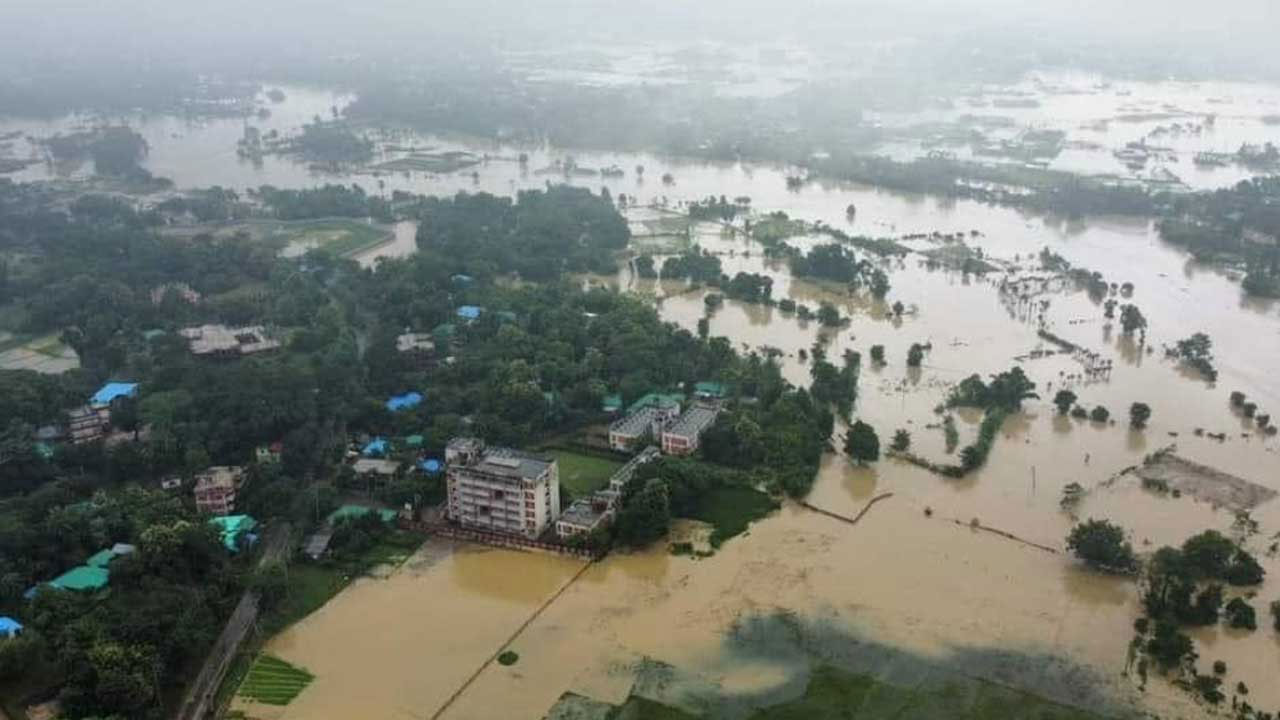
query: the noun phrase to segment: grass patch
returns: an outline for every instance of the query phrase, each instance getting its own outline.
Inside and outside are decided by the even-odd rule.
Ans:
[[[311,221],[281,225],[267,234],[267,239],[274,242],[282,242],[286,248],[297,248],[298,254],[315,248],[336,255],[347,255],[387,240],[388,234],[386,230],[370,224],[349,220],[335,219]]]
[[[691,519],[703,521],[715,526],[709,540],[713,547],[717,547],[725,541],[746,531],[750,523],[765,516],[779,507],[778,502],[765,493],[746,486],[725,486],[708,491],[701,498],[695,511],[690,513]]]
[[[561,485],[569,490],[574,497],[580,497],[605,487],[608,481],[622,466],[621,462],[607,458],[590,456],[568,451],[555,450],[548,453],[558,460]]]
[[[239,688],[238,695],[262,703],[281,706],[286,705],[294,699],[315,678],[310,673],[272,656],[263,654],[253,662]]]
[[[757,710],[748,720],[932,720],[942,717],[951,720],[1103,720],[1103,716],[1059,704],[1031,694],[983,681],[965,681],[929,688],[903,688],[887,684],[867,675],[846,672],[829,666],[815,669],[803,696],[794,700]],[[608,714],[610,720],[696,720],[699,716],[644,698],[632,697]]]

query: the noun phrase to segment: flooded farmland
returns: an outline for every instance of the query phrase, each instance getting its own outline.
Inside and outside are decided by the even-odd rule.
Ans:
[[[1116,217],[1069,223],[976,203],[897,194],[861,186],[815,182],[789,191],[784,167],[687,162],[658,155],[511,147],[450,138],[422,138],[434,148],[466,150],[484,159],[466,172],[325,175],[281,157],[253,164],[234,155],[242,121],[143,118],[138,126],[152,147],[147,167],[185,187],[310,186],[329,181],[358,183],[368,191],[440,194],[481,190],[502,195],[564,181],[670,208],[708,196],[751,197],[751,206],[877,238],[959,233],[1003,270],[981,276],[931,266],[920,252],[880,263],[893,285],[885,301],[797,278],[742,235],[714,226],[696,226],[691,241],[721,256],[725,273],[761,273],[773,279],[773,298],[836,305],[852,322],[836,331],[770,307],[729,300],[708,315],[704,290],[620,274],[587,280],[655,296],[661,316],[694,332],[700,319],[739,348],[781,350],[784,375],[796,384],[809,382],[801,351],[823,341],[832,356],[883,344],[888,361],[882,368],[864,362],[855,414],[887,434],[900,427],[911,431],[914,452],[936,462],[948,459],[938,408],[952,386],[971,374],[990,375],[1021,363],[1041,395],[1001,428],[989,464],[961,480],[947,479],[896,459],[859,469],[837,454],[828,454],[808,502],[832,513],[854,517],[875,495],[893,493],[852,526],[789,503],[705,560],[671,556],[663,546],[586,566],[580,561],[430,540],[419,554],[384,577],[361,579],[318,612],[270,641],[268,651],[315,674],[315,682],[286,708],[242,707],[252,717],[540,718],[567,692],[617,704],[634,692],[684,708],[731,718],[800,694],[813,663],[831,662],[906,684],[925,676],[978,676],[1112,716],[1146,709],[1167,718],[1203,715],[1185,693],[1155,678],[1144,687],[1125,669],[1140,596],[1136,581],[1089,573],[1064,551],[1064,538],[1076,519],[1107,518],[1124,525],[1142,554],[1209,528],[1239,533],[1230,508],[1147,490],[1126,470],[1162,448],[1267,488],[1280,491],[1280,445],[1231,408],[1227,396],[1238,389],[1264,409],[1280,411],[1280,304],[1247,299],[1228,270],[1199,263],[1160,241],[1150,222]],[[1143,346],[1104,317],[1103,299],[1071,284],[1057,285],[1025,303],[1001,288],[1001,280],[1035,275],[1045,248],[1115,284],[1132,283],[1131,298],[1150,322]],[[1280,652],[1273,634],[1210,628],[1193,632],[1203,663],[1223,659],[1258,707],[1280,707]],[[1257,96],[1256,89],[1199,87],[1107,105],[1104,115],[1174,104],[1191,116],[1210,112],[1188,97],[1232,97],[1249,112],[1217,121],[1221,140],[1186,144],[1184,151],[1266,140],[1259,117],[1280,95]],[[1260,609],[1280,596],[1280,564],[1269,547],[1280,528],[1280,508],[1271,500],[1251,513],[1259,528],[1244,540],[1271,574],[1253,601]],[[1211,335],[1220,376],[1210,383],[1165,358],[1161,348],[1200,330]],[[338,93],[287,88],[289,102],[269,120],[286,130],[344,100]],[[1041,328],[1114,363],[1106,378],[1081,380],[1081,363],[1039,336]],[[1117,421],[1101,423],[1058,416],[1049,399],[1066,386],[1088,407],[1105,404]],[[402,222],[388,242],[358,255],[362,266],[413,253],[415,226]],[[626,169],[622,178],[548,172],[569,153],[580,167]],[[1081,124],[1095,118],[1093,109],[1070,113],[1072,93],[1036,111]],[[1130,430],[1124,413],[1133,402],[1147,402],[1155,413],[1145,430]],[[1060,161],[1069,169],[1115,172],[1105,154]],[[1136,120],[1105,137],[1104,147],[1155,131]],[[1226,185],[1240,177],[1227,168],[1199,173],[1196,186]],[[13,177],[37,180],[77,172],[35,164]],[[973,439],[981,416],[956,412],[962,443]],[[913,342],[931,346],[922,368],[906,368],[905,355]],[[1074,482],[1086,493],[1073,511],[1062,510],[1063,489]],[[55,132],[59,126],[0,123],[0,131]],[[491,660],[508,647],[520,656],[510,667]],[[938,245],[928,238],[910,243],[919,252]],[[889,309],[898,300],[908,309],[900,318]]]
[[[522,631],[516,632],[573,575],[575,565],[559,558],[429,544],[423,555],[385,580],[362,581],[325,609],[272,642],[271,651],[316,673],[317,682],[279,717],[323,717],[322,708],[376,708],[386,716],[432,717],[476,669],[485,668],[444,711],[441,718],[539,718],[566,691],[617,704],[631,692],[728,718],[800,693],[812,662],[831,661],[909,684],[923,675],[976,675],[1112,715],[1145,708],[1167,717],[1201,716],[1186,694],[1155,678],[1143,689],[1126,666],[1133,621],[1140,613],[1137,583],[1090,573],[1064,552],[1064,538],[1076,518],[1109,518],[1128,528],[1140,553],[1211,527],[1230,533],[1236,518],[1229,509],[1145,490],[1133,475],[1115,476],[1161,448],[1278,490],[1277,440],[1265,438],[1229,407],[1228,393],[1238,388],[1265,407],[1280,407],[1280,389],[1269,368],[1280,352],[1280,325],[1275,305],[1246,301],[1233,279],[1160,242],[1149,224],[1116,218],[1067,225],[969,202],[949,203],[835,185],[787,193],[778,170],[661,166],[681,173],[669,196],[690,199],[713,193],[750,195],[758,208],[839,225],[849,202],[859,207],[852,231],[887,235],[978,230],[968,242],[993,259],[1031,271],[1041,247],[1135,289],[1132,297],[1150,321],[1145,352],[1104,318],[1101,303],[1073,285],[1047,295],[1044,328],[1115,362],[1108,379],[1084,383],[1078,361],[1061,353],[1033,358],[1033,351],[1053,349],[1037,335],[1038,321],[1001,295],[998,279],[927,268],[919,254],[886,263],[893,286],[885,303],[795,278],[743,236],[700,226],[693,241],[721,255],[726,273],[755,272],[774,278],[774,297],[836,304],[853,322],[835,332],[772,308],[729,300],[710,315],[710,331],[748,349],[778,348],[789,380],[808,382],[799,353],[826,335],[830,354],[885,345],[887,366],[864,365],[856,414],[880,429],[907,428],[917,452],[935,460],[947,458],[936,408],[954,383],[973,373],[991,374],[1020,361],[1043,398],[1004,423],[988,466],[962,480],[948,480],[897,460],[857,469],[841,456],[828,455],[809,502],[852,517],[876,494],[893,493],[853,527],[789,505],[704,561],[669,556],[663,547],[638,555],[615,555],[588,569]],[[1270,681],[1280,667],[1272,633],[1208,629],[1194,633],[1203,661],[1224,660],[1258,706],[1280,705],[1280,693]],[[704,294],[670,282],[636,279],[625,269],[617,277],[588,280],[661,297],[661,315],[691,330],[706,313]],[[1159,347],[1202,329],[1212,335],[1221,375],[1210,384],[1165,359]],[[1273,576],[1257,592],[1256,605],[1280,595],[1269,537],[1280,529],[1280,512],[1269,502],[1252,513],[1261,530],[1246,541]],[[1121,421],[1099,424],[1058,416],[1048,400],[1061,387],[1071,387],[1086,406],[1107,405]],[[1130,431],[1123,411],[1139,400],[1155,410],[1146,430]],[[520,661],[511,667],[485,662],[513,635]],[[906,369],[904,355],[913,341],[933,345],[922,368]],[[1060,509],[1063,488],[1074,481],[1088,491],[1073,512]],[[974,437],[979,416],[956,413],[962,443]],[[909,310],[896,319],[886,305],[900,299]],[[461,568],[491,563],[492,574]]]

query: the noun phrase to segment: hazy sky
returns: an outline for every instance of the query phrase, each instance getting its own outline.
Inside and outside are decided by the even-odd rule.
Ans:
[[[960,0],[495,0],[369,0],[334,2],[297,0],[2,0],[4,24],[0,58],[28,62],[50,56],[73,64],[79,59],[120,56],[189,61],[237,62],[361,53],[386,57],[429,55],[463,44],[484,48],[555,44],[604,38],[616,41],[764,40],[777,37],[818,42],[885,39],[902,35],[932,38],[982,32],[1027,44],[1057,42],[1110,44],[1116,50],[1132,43],[1174,57],[1191,49],[1242,64],[1254,56],[1262,66],[1279,64],[1273,38],[1280,23],[1278,0]]]

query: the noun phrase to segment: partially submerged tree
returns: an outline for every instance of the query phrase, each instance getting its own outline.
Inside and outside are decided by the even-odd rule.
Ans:
[[[877,461],[880,456],[880,443],[874,428],[868,424],[859,420],[854,423],[846,436],[844,448],[846,454],[860,464]]]
[[[1124,530],[1119,526],[1105,520],[1090,519],[1085,522],[1076,525],[1067,538],[1067,547],[1091,568],[1108,572],[1127,573],[1134,571],[1138,565],[1131,545],[1125,538]]]
[[[1067,415],[1079,397],[1071,390],[1063,389],[1057,392],[1054,398],[1053,402],[1061,415]]]
[[[908,450],[911,444],[911,434],[905,429],[898,429],[895,434],[890,446],[892,450],[899,452],[904,452]]]
[[[1140,429],[1145,427],[1151,416],[1152,412],[1150,406],[1144,403],[1136,402],[1130,406],[1130,426],[1135,429]]]

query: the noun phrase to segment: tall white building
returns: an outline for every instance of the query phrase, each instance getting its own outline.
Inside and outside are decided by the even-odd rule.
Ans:
[[[448,517],[464,527],[532,538],[538,537],[555,524],[560,515],[560,500],[558,467],[555,460],[507,448],[489,448],[478,438],[454,438],[446,447]]]

